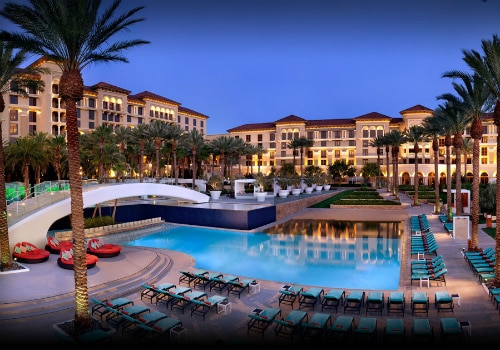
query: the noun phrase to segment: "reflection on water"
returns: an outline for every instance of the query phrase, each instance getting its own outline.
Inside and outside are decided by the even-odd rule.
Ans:
[[[258,233],[251,233],[182,226],[148,235],[123,244],[161,248],[181,251],[193,256],[196,262],[196,267],[231,274],[287,283],[350,289],[375,289],[394,290],[398,289],[400,264],[402,222],[348,222],[317,220],[293,220]]]

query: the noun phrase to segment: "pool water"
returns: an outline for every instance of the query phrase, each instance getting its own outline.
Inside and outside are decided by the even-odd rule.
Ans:
[[[263,232],[252,232],[221,230],[197,227],[179,226],[143,236],[121,244],[126,245],[152,247],[180,251],[190,255],[194,258],[196,268],[263,280],[271,280],[282,283],[347,289],[380,290],[397,290],[399,286],[401,246],[400,231],[401,223],[353,223],[303,220],[298,222],[291,221],[283,225],[276,226]]]

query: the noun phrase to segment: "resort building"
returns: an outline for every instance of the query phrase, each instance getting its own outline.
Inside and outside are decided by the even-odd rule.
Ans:
[[[400,117],[392,117],[375,112],[355,117],[343,119],[307,119],[293,115],[265,123],[246,124],[229,128],[225,135],[243,139],[246,143],[263,148],[259,155],[243,156],[239,164],[234,164],[232,175],[237,175],[240,168],[246,174],[260,172],[265,174],[278,169],[284,164],[296,162],[296,169],[300,174],[300,157],[289,145],[292,140],[303,137],[313,141],[313,145],[305,150],[302,161],[304,166],[315,165],[326,169],[336,160],[344,160],[357,169],[357,176],[362,177],[361,170],[364,164],[381,162],[381,176],[387,177],[387,172],[393,178],[391,163],[393,158],[383,149],[378,155],[376,147],[371,146],[372,139],[384,135],[395,129],[403,131],[413,125],[420,124],[427,117],[432,115],[433,110],[421,105],[416,105],[400,111]],[[185,107],[181,103],[148,91],[132,94],[130,90],[104,82],[100,82],[94,85],[85,87],[84,96],[77,108],[80,132],[87,133],[104,124],[113,128],[120,126],[133,128],[140,124],[148,124],[155,120],[176,123],[185,131],[198,130],[209,140],[222,135],[207,135],[208,116]],[[45,83],[45,91],[30,91],[27,98],[17,94],[4,94],[6,107],[1,117],[4,122],[2,140],[11,140],[37,132],[44,132],[50,135],[65,135],[66,110],[59,96],[59,80],[62,74],[58,66],[44,57],[31,64],[51,69],[49,73],[40,77]],[[483,122],[483,135],[480,152],[480,174],[482,183],[494,181],[496,174],[496,146],[497,129],[491,116],[485,115]],[[432,185],[436,176],[434,168],[434,153],[429,140],[420,145],[421,150],[418,154],[420,184]],[[398,177],[400,184],[413,184],[415,167],[413,144],[407,143],[400,146]],[[447,171],[446,166],[444,138],[440,138],[438,178],[444,185]],[[462,174],[472,181],[472,150],[463,149]],[[451,173],[455,173],[455,155],[453,154]],[[464,132],[465,140],[471,137],[467,128]]]

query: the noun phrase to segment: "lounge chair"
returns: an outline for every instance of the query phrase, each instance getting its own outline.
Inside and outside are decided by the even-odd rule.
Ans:
[[[348,311],[357,311],[359,315],[362,306],[364,305],[365,293],[364,291],[352,291],[345,295],[344,300],[344,314]]]
[[[197,275],[208,274],[208,271],[204,270],[196,269],[198,270],[190,271],[184,271],[182,270],[180,271],[179,284],[184,283],[188,285],[190,287],[196,279]]]
[[[321,298],[322,312],[326,309],[335,309],[335,312],[339,311],[338,310],[338,306],[343,304],[344,296],[345,296],[345,292],[344,290],[336,289],[331,289],[328,293],[324,294],[322,300]]]
[[[411,304],[412,316],[416,313],[424,313],[428,316],[429,304],[429,299],[426,293],[424,292],[414,292],[412,293]]]
[[[190,287],[178,286],[175,287],[167,289],[157,289],[156,304],[163,303],[168,307],[169,304],[173,301],[176,296],[177,295],[181,295],[185,293],[191,292],[192,290]]]
[[[390,292],[390,293],[387,300],[387,306],[388,316],[392,313],[396,313],[397,314],[401,313],[403,317],[404,316],[405,310],[405,297],[403,292],[396,291],[394,292]]]
[[[404,343],[406,339],[406,328],[404,322],[402,318],[389,318],[386,320],[386,324],[384,328],[384,341],[399,341]]]
[[[172,293],[171,298],[172,298],[170,303],[171,311],[175,308],[181,310],[183,314],[186,307],[190,305],[194,299],[200,299],[204,297],[206,297],[206,293],[202,291],[193,291],[189,292],[180,294]]]
[[[171,331],[174,328],[179,326],[182,327],[182,321],[178,319],[170,317],[166,317],[159,320],[153,323],[147,325],[141,322],[137,323],[139,330],[139,337],[142,339],[151,340],[155,341],[162,337],[162,336],[167,335],[170,337]]]
[[[117,329],[124,320],[123,315],[127,315],[131,317],[135,318],[141,315],[141,314],[149,312],[150,310],[149,308],[143,305],[132,305],[121,308],[110,308],[110,312],[107,313],[105,318],[106,322],[114,324]]]
[[[64,248],[68,249],[72,247],[72,242],[68,241],[61,241],[55,237],[53,236],[48,236],[47,238],[47,242],[45,245],[45,250],[47,250],[52,254],[60,254],[61,249]]]
[[[272,324],[275,318],[281,315],[281,310],[278,308],[268,308],[263,310],[259,309],[254,309],[252,313],[247,315],[250,319],[247,324],[247,335],[251,332],[258,332],[264,334],[265,330]]]
[[[382,316],[382,312],[385,304],[384,292],[374,291],[370,291],[367,296],[365,301],[366,309],[366,313],[365,311],[366,316],[369,312],[375,312],[380,313],[381,317]]]
[[[303,286],[296,286],[284,285],[279,291],[280,294],[279,299],[279,306],[281,306],[281,304],[286,304],[290,305],[293,310],[293,306],[295,301],[303,290]]]
[[[354,336],[357,341],[376,341],[377,337],[377,318],[371,317],[361,317],[358,322],[354,329]]]
[[[318,300],[324,295],[324,289],[320,288],[309,288],[308,290],[300,292],[299,297],[299,309],[302,307],[311,307],[313,311],[315,306],[315,305]]]
[[[275,332],[275,338],[283,337],[288,338],[293,340],[294,336],[298,331],[302,322],[307,322],[308,318],[308,315],[306,311],[297,310],[293,310],[284,318],[274,319],[274,323],[276,323]]]
[[[168,289],[176,287],[177,286],[171,283],[161,283],[163,284],[153,285],[141,284],[141,285],[144,289],[141,291],[140,296],[141,300],[145,299],[150,301],[150,303],[153,303],[154,299],[159,295],[161,290],[168,290]]]
[[[453,314],[454,307],[454,303],[453,299],[449,293],[445,291],[437,291],[439,292],[435,292],[435,307],[438,311],[438,313],[443,310],[446,311],[451,311]]]
[[[21,263],[32,264],[41,263],[46,261],[49,259],[50,253],[47,249],[41,249],[37,247],[31,243],[27,242],[20,242],[15,245],[13,249],[12,257],[16,260]]]
[[[245,291],[246,290],[248,294],[250,291],[250,285],[251,283],[255,283],[256,281],[255,279],[245,278],[243,279],[239,278],[236,280],[229,280],[228,283],[228,295],[232,294],[234,295],[238,295],[239,300],[241,296],[241,293]]]
[[[120,254],[122,248],[121,245],[109,243],[104,243],[101,239],[97,238],[91,238],[87,243],[87,253],[94,255],[100,258],[107,258],[114,257]]]
[[[204,290],[212,284],[212,278],[218,278],[222,276],[222,273],[216,272],[208,272],[210,273],[196,274],[195,273],[196,279],[192,282],[194,287],[197,288],[195,287],[203,288],[203,291]]]
[[[211,276],[210,278],[211,282],[210,286],[210,290],[211,292],[213,288],[217,291],[222,292],[229,285],[229,281],[238,281],[239,277],[232,275],[223,275],[219,276]]]
[[[191,300],[193,305],[191,309],[191,316],[198,315],[202,316],[204,321],[207,313],[211,310],[217,311],[218,304],[228,300],[227,297],[218,295],[213,295],[211,296],[206,296],[196,299]]]
[[[434,333],[433,328],[430,323],[429,319],[425,318],[414,318],[412,321],[412,342],[416,342],[423,341],[432,342],[434,339]]]
[[[57,259],[57,263],[59,267],[66,269],[72,270],[74,269],[73,250],[72,248],[66,249],[70,246],[66,245],[65,247],[61,249],[59,258]],[[96,256],[91,254],[86,254],[86,265],[88,269],[95,267],[97,262],[100,259]]]
[[[162,312],[160,311],[154,310],[149,312],[141,314],[135,317],[132,317],[128,315],[122,315],[123,321],[121,325],[122,334],[129,334],[136,335],[139,330],[140,330],[138,326],[141,323],[145,325],[150,325],[164,318],[169,318],[168,314]]]
[[[302,340],[321,341],[322,337],[326,335],[326,331],[328,326],[332,325],[332,320],[330,314],[317,312],[312,315],[312,317],[306,322],[301,322],[302,332]]]
[[[460,342],[464,342],[464,337],[463,330],[460,324],[456,318],[452,317],[448,318],[441,318],[440,320],[441,334],[441,338],[447,342],[451,340],[456,340]]]
[[[101,300],[94,298],[89,299],[96,304],[91,307],[91,315],[99,317],[102,321],[104,316],[105,316],[110,312],[110,308],[118,309],[122,308],[126,306],[134,305],[134,301],[128,298],[120,297],[122,298],[108,299]]]
[[[446,267],[444,267],[439,270],[435,271],[432,273],[423,273],[415,272],[417,273],[412,273],[411,278],[411,280],[412,284],[414,280],[420,281],[420,287],[422,287],[422,282],[427,281],[429,287],[431,281],[435,281],[439,283],[439,284],[442,283],[446,286],[446,282],[445,275],[448,271]]]
[[[353,331],[354,321],[354,317],[350,316],[340,315],[333,321],[333,324],[327,327],[327,336],[328,340],[337,339],[343,340],[347,341],[351,339]]]

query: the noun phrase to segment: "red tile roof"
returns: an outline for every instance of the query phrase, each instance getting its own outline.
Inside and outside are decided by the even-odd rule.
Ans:
[[[180,106],[180,103],[175,101],[153,93],[148,91],[144,91],[137,94],[129,96],[129,97],[137,99],[145,100],[150,99],[148,100],[153,100],[164,103]]]

